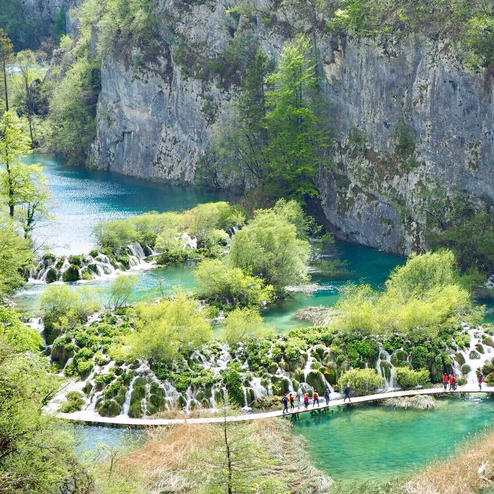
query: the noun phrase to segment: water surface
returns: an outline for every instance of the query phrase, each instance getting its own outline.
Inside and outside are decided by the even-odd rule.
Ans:
[[[452,399],[438,400],[438,407],[434,410],[401,410],[374,405],[361,405],[345,408],[335,413],[318,418],[312,418],[305,415],[296,423],[295,430],[307,439],[309,452],[316,466],[327,472],[335,480],[357,480],[375,479],[411,473],[433,460],[448,457],[466,437],[494,424],[494,403],[492,399]]]

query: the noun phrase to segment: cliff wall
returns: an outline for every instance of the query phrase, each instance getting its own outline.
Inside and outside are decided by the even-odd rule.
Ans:
[[[485,70],[471,71],[462,64],[449,42],[412,35],[398,41],[382,38],[332,37],[319,25],[315,29],[292,9],[277,9],[275,3],[259,2],[249,14],[231,15],[230,2],[188,2],[167,0],[158,2],[157,16],[160,20],[160,47],[150,55],[142,47],[117,52],[103,61],[101,76],[102,88],[98,104],[97,134],[91,155],[92,166],[149,179],[164,179],[192,183],[196,180],[198,165],[212,138],[214,125],[227,112],[238,89],[235,78],[210,69],[236,37],[247,31],[258,39],[268,57],[278,60],[285,42],[297,32],[309,31],[317,47],[323,79],[323,90],[331,105],[334,137],[333,164],[321,170],[318,180],[324,214],[339,237],[392,252],[407,253],[425,246],[424,229],[433,217],[439,222],[456,197],[465,197],[479,206],[493,201],[493,170],[494,150],[492,113],[493,79]]]

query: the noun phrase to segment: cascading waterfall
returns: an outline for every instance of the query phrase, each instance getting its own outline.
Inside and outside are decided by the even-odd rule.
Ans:
[[[379,345],[379,353],[378,358],[376,362],[376,370],[378,374],[386,379],[386,390],[391,390],[397,388],[396,374],[396,369],[392,362],[392,356],[384,348],[380,343]],[[387,376],[382,364],[383,361],[388,365],[384,366],[389,368],[389,376]],[[380,357],[384,355],[384,360]]]
[[[85,281],[114,275],[124,271],[152,269],[156,263],[152,259],[157,253],[148,246],[143,246],[135,241],[122,250],[123,254],[116,258],[112,259],[102,252],[92,250],[90,254],[63,256],[56,256],[52,254],[45,254],[36,267],[30,272],[29,283],[49,283],[59,281]],[[150,252],[148,256],[145,251]]]

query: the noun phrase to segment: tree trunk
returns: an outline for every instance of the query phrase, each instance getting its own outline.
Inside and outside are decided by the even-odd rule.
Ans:
[[[228,440],[227,429],[227,423],[226,418],[225,416],[224,427],[224,438],[226,450],[227,464],[228,473],[227,474],[227,494],[231,494],[233,493],[232,484],[232,464],[230,448]]]
[[[6,63],[6,59],[4,57],[2,60],[2,64],[4,80],[4,87],[5,101],[6,111],[9,111],[8,93],[7,82]]]

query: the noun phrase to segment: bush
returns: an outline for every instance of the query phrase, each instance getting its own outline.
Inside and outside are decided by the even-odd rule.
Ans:
[[[272,301],[273,295],[273,288],[271,285],[265,286],[264,281],[259,278],[245,274],[240,268],[231,267],[219,260],[204,260],[199,265],[195,273],[195,277],[198,288],[198,294],[200,298],[203,298],[222,307],[248,307],[252,306],[261,308],[266,304]]]
[[[338,387],[342,392],[348,384],[350,387],[353,395],[357,395],[370,394],[380,388],[384,388],[386,384],[386,380],[381,376],[378,375],[375,369],[365,368],[367,369],[353,369],[345,372],[338,380]]]
[[[457,382],[458,386],[463,386],[467,384],[467,378],[463,376],[459,378],[458,378]]]
[[[430,374],[428,369],[423,369],[416,371],[412,370],[407,367],[397,367],[396,370],[396,376],[398,384],[404,389],[411,388],[419,386],[423,386],[430,383]]]
[[[70,413],[80,411],[85,403],[84,397],[80,392],[71,391],[66,396],[67,402],[63,404],[60,408],[60,412],[65,413]]]

